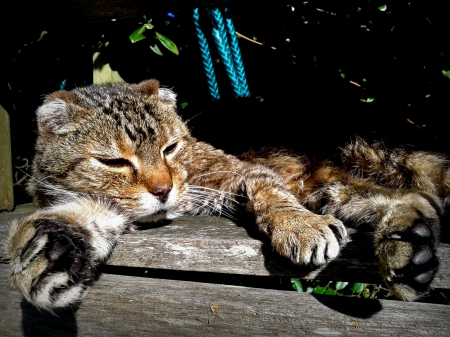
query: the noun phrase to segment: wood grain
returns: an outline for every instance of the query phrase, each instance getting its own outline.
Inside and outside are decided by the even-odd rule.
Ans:
[[[54,315],[38,311],[23,300],[19,294],[13,291],[5,291],[7,265],[0,265],[0,282],[2,289],[0,300],[0,327],[2,336],[228,336],[340,336],[448,336],[450,332],[448,321],[450,314],[450,306],[390,301],[368,300],[282,291],[159,279],[140,278],[120,275],[103,275],[100,281],[91,290],[79,308],[74,310],[57,311]]]
[[[254,226],[242,227],[236,225],[227,219],[202,217],[181,217],[168,223],[146,224],[138,231],[122,236],[107,264],[117,266],[218,273],[247,275],[296,277],[310,279],[335,280],[374,283],[382,282],[373,255],[372,245],[368,233],[359,233],[349,228],[352,240],[343,248],[339,257],[320,270],[311,270],[296,266],[289,261],[278,256],[267,241],[255,231]],[[450,244],[441,244],[437,251],[441,261],[441,267],[433,282],[435,288],[450,288]],[[31,205],[22,205],[13,213],[0,213],[0,238],[5,235],[7,228],[6,221],[23,216],[33,209]]]
[[[13,188],[12,160],[11,153],[11,144],[10,125],[9,116],[5,109],[0,105],[0,211],[3,210],[11,211],[14,207]]]

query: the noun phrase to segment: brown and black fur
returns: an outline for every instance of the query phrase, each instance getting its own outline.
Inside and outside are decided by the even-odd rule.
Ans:
[[[29,190],[39,210],[24,220],[11,224],[6,251],[12,266],[12,282],[31,303],[48,310],[69,305],[81,300],[95,277],[93,269],[107,258],[120,234],[132,229],[132,222],[140,219],[174,217],[182,214],[239,216],[244,211],[254,215],[258,229],[270,239],[274,250],[294,263],[321,266],[336,257],[347,236],[342,220],[351,225],[368,224],[374,228],[374,246],[383,276],[389,288],[403,300],[415,300],[426,294],[439,264],[434,251],[439,238],[439,220],[448,197],[449,174],[446,159],[434,154],[418,152],[409,153],[400,149],[389,151],[380,144],[369,145],[360,139],[341,149],[341,164],[318,162],[281,151],[261,153],[249,152],[237,158],[193,138],[185,124],[175,113],[175,94],[167,89],[160,89],[157,81],[149,80],[136,85],[118,85],[95,86],[50,94],[37,112],[39,134]]]

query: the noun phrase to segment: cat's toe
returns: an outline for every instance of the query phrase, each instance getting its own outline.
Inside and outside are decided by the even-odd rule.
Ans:
[[[285,218],[283,224],[273,228],[271,237],[272,245],[279,254],[290,259],[293,263],[318,267],[323,265],[338,256],[340,249],[340,244],[346,241],[347,235],[346,229],[340,221],[329,215],[324,216],[309,213],[305,214],[296,214],[291,217]]]
[[[419,220],[408,230],[401,233],[394,233],[389,236],[387,240],[382,243],[378,251],[378,255],[380,262],[380,267],[386,283],[390,290],[401,299],[409,301],[414,301],[426,295],[429,291],[431,283],[438,269],[439,263],[435,253],[435,245],[433,231],[424,221]]]
[[[70,224],[59,218],[27,219],[18,225],[17,240],[10,241],[11,251],[12,282],[24,295],[28,301],[41,308],[50,309],[66,306],[80,300],[83,296],[86,290],[92,283],[96,277],[90,255],[92,249],[83,234],[71,232]],[[28,237],[22,233],[28,233],[29,240],[24,240]]]

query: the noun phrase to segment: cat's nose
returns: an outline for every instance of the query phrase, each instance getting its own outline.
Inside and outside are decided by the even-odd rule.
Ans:
[[[172,189],[173,185],[171,182],[167,182],[163,183],[157,184],[150,189],[149,192],[159,199],[162,203],[166,202],[168,198],[169,194]]]

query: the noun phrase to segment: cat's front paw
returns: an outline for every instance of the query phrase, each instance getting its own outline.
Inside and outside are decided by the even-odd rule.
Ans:
[[[346,230],[342,222],[330,215],[319,215],[306,211],[304,212],[293,212],[279,213],[274,220],[270,229],[269,235],[273,247],[280,255],[290,259],[293,263],[315,266],[320,266],[337,257],[339,253],[340,245],[345,242],[347,235]]]
[[[97,279],[96,266],[108,258],[117,239],[123,232],[131,227],[131,222],[121,214],[115,205],[105,200],[87,197],[82,197],[74,201],[39,210],[27,217],[19,221],[13,221],[10,226],[5,251],[6,256],[10,262],[12,283],[24,296],[31,303],[41,308],[49,310],[70,305],[81,300],[92,283]]]
[[[39,217],[31,216],[22,221],[11,225],[16,234],[10,239],[8,247],[12,272],[11,277],[12,282],[23,294],[28,301],[41,308],[50,310],[56,308],[65,306],[81,300],[86,290],[92,283],[96,276],[94,270],[94,262],[92,258],[92,249],[84,232],[80,231],[75,232],[69,223],[64,219],[52,216]]]
[[[384,216],[381,223],[375,230],[375,250],[379,260],[380,269],[387,286],[396,296],[404,300],[411,301],[417,300],[427,294],[431,283],[439,265],[435,252],[435,246],[438,240],[439,230],[439,217],[441,210],[437,202],[430,196],[419,194],[412,194],[405,197]]]

